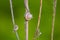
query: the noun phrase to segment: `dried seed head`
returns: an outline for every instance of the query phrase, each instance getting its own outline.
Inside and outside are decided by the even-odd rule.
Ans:
[[[14,27],[14,31],[15,33],[18,29],[18,26],[16,24]]]
[[[29,13],[31,12],[26,12],[25,17],[25,18],[27,21],[32,19],[32,14]]]

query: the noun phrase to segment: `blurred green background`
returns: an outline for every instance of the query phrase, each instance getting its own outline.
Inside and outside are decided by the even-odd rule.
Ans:
[[[10,8],[9,0],[0,0],[0,40],[16,40],[16,36],[14,32],[13,33],[13,28],[11,15]],[[51,36],[50,37],[51,33],[52,25],[52,21],[53,7],[53,0],[43,0],[42,14],[40,28],[42,30],[40,30],[42,33],[42,35],[38,38],[35,40],[50,40]],[[25,33],[24,20],[25,7],[24,6],[24,0],[13,0],[13,7],[14,11],[15,21],[16,23],[19,27],[18,33],[21,40],[25,40]],[[33,18],[29,23],[29,40],[32,40],[33,37],[36,29],[38,18],[39,10],[40,4],[40,0],[29,0],[29,5],[30,11],[33,16]],[[55,25],[54,37],[54,40],[60,40],[60,0],[57,0],[57,5],[56,12],[57,10],[56,14]]]

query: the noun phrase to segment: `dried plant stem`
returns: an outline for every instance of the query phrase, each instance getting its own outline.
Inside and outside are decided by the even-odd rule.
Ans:
[[[26,12],[29,12],[28,1],[29,0],[24,0],[25,8]]]
[[[11,11],[12,19],[13,26],[15,26],[14,16],[13,12],[12,1],[13,0],[8,1],[10,2],[10,7]],[[17,40],[19,40],[19,37],[17,32],[15,32],[16,34]]]
[[[55,20],[56,10],[56,6],[57,0],[54,0],[53,3],[53,13],[52,24],[52,29],[51,36],[51,40],[53,40],[54,32],[54,26]]]
[[[39,31],[39,27],[41,19],[41,18],[42,6],[42,0],[40,0],[40,8],[38,20],[37,29],[34,36],[33,40],[35,40],[37,36],[40,36],[38,35],[40,30]]]
[[[26,33],[26,40],[28,40],[28,21],[25,21]]]
[[[28,20],[25,19],[25,23],[26,31],[26,39],[24,40],[28,40]],[[24,0],[25,7],[26,13],[29,12],[28,1],[29,0]]]
[[[41,18],[42,6],[42,0],[40,0],[40,10],[38,20],[37,29],[38,29],[40,24]]]

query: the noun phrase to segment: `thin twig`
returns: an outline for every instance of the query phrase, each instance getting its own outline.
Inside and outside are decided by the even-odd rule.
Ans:
[[[41,18],[42,6],[42,0],[40,0],[40,10],[38,20],[37,29],[38,29],[40,24]]]
[[[10,2],[10,6],[12,18],[12,22],[14,27],[15,27],[14,15],[13,12],[12,1],[13,0],[8,1]],[[16,32],[15,31],[17,40],[19,40],[19,37],[17,31]],[[17,29],[16,27],[15,29]]]
[[[12,1],[13,0],[10,0],[10,6],[12,18],[12,22],[14,26],[15,24],[14,16],[13,12]]]
[[[17,40],[20,40],[18,33],[16,31],[16,36]]]
[[[39,27],[41,19],[41,15],[42,9],[42,0],[40,0],[40,8],[38,20],[37,28],[33,39],[34,40],[39,36],[39,30],[40,32]]]
[[[51,36],[51,40],[53,40],[54,32],[54,25],[55,21],[56,9],[57,0],[54,0],[53,3],[53,13],[52,24],[52,29]]]

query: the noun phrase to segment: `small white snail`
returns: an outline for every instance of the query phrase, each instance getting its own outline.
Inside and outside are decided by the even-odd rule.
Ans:
[[[18,26],[16,25],[14,25],[14,31],[15,33],[18,29]]]
[[[29,13],[31,12],[26,12],[25,15],[25,19],[27,20],[31,20],[32,18],[32,14]]]

